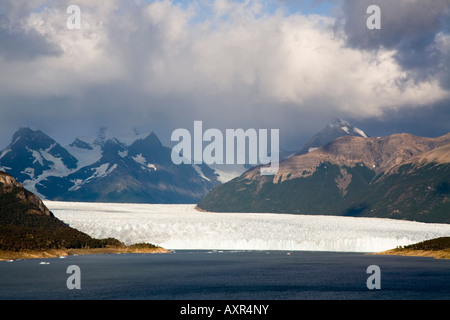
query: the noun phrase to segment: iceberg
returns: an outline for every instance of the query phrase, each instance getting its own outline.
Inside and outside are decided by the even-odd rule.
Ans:
[[[114,237],[127,245],[143,242],[149,242],[171,250],[290,250],[357,252],[378,252],[434,238],[450,235],[450,225],[378,218],[365,218],[334,216],[258,213],[232,213],[200,212],[195,209],[195,205],[163,204],[124,204],[45,201],[46,205],[56,217],[73,227],[96,238]]]

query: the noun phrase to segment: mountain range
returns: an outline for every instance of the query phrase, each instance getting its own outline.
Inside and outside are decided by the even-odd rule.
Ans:
[[[196,203],[219,182],[219,175],[205,164],[195,165],[181,164],[176,166],[171,160],[171,149],[163,145],[154,133],[137,135],[127,138],[117,138],[108,136],[105,128],[100,129],[96,137],[78,137],[69,145],[64,147],[41,131],[28,128],[21,128],[14,134],[11,142],[0,154],[0,168],[16,178],[26,188],[40,197],[49,200],[80,201],[155,203]]]
[[[0,168],[15,177],[23,186],[43,199],[73,201],[122,202],[155,203],[197,203],[213,188],[234,178],[251,168],[251,165],[189,164],[174,165],[170,158],[171,150],[163,145],[155,134],[136,134],[128,137],[116,137],[110,135],[105,127],[99,129],[97,135],[78,137],[71,143],[64,147],[42,131],[22,128],[15,132],[9,145],[0,152]],[[298,153],[304,153],[304,150],[310,151],[340,136],[347,135],[357,135],[366,136],[363,131],[340,119],[336,119],[307,142]],[[280,153],[281,159],[291,156],[294,152],[285,151]]]
[[[273,176],[262,176],[258,167],[249,170],[237,178],[216,187],[198,203],[198,208],[209,211],[228,212],[264,212],[333,215],[379,217],[414,220],[428,222],[441,222],[450,223],[450,133],[440,137],[428,138],[403,133],[382,137],[366,137],[362,135],[344,135],[317,148],[312,144],[307,144],[296,154],[280,162],[277,174]]]
[[[381,217],[433,222],[450,222],[450,133],[437,138],[426,138],[404,133],[381,137],[370,137],[362,130],[341,119],[336,119],[316,134],[297,151],[283,153],[277,173],[272,176],[260,176],[260,167],[207,165],[173,164],[171,157],[171,149],[164,146],[155,134],[136,134],[130,137],[119,137],[109,136],[105,128],[101,128],[95,137],[78,137],[70,144],[64,147],[41,131],[22,127],[13,136],[10,144],[0,152],[0,170],[6,171],[27,189],[43,199],[69,201],[156,203],[196,203],[199,209],[222,212],[263,212]]]

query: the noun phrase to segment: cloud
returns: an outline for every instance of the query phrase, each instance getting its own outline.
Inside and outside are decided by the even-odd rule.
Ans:
[[[12,61],[16,60],[23,61],[36,59],[37,57],[44,56],[54,56],[59,54],[60,52],[57,47],[47,42],[45,38],[41,36],[36,32],[32,30],[27,33],[20,33],[10,30],[0,22],[0,42],[2,45],[0,48],[0,56],[7,61]]]
[[[11,0],[5,14],[10,27],[16,30],[14,37],[20,45],[9,48],[9,57],[0,55],[0,103],[4,113],[19,121],[34,123],[38,126],[69,128],[81,131],[80,125],[93,127],[97,124],[117,128],[121,126],[158,128],[168,130],[191,125],[194,120],[203,120],[206,127],[284,128],[294,136],[301,126],[309,127],[308,120],[345,116],[364,119],[407,108],[429,106],[449,97],[448,73],[430,71],[449,67],[444,58],[448,58],[449,36],[434,19],[439,15],[430,12],[419,27],[410,23],[389,31],[390,15],[383,12],[383,35],[378,34],[374,45],[372,34],[358,30],[358,25],[365,21],[367,15],[354,12],[349,1],[344,2],[340,19],[330,16],[289,12],[276,2],[215,0],[180,3],[167,0],[153,2],[116,0],[92,1],[78,0],[82,15],[81,30],[69,30],[66,26],[66,8],[73,3],[68,1],[49,2],[39,1],[20,7]],[[405,54],[413,47],[420,48],[420,55],[428,54],[427,77],[411,76],[411,71],[420,68],[417,61],[408,66]],[[39,39],[30,48],[27,59],[10,59],[26,42],[27,36]],[[426,28],[434,37],[416,36],[421,28]],[[396,36],[395,31],[401,32],[406,38]]]
[[[448,0],[435,0],[431,3],[426,1],[404,0],[391,1],[387,0],[344,0],[340,17],[336,23],[336,28],[344,32],[347,39],[347,44],[351,47],[366,50],[376,50],[385,49],[393,51],[395,60],[399,66],[417,80],[422,81],[428,78],[440,78],[442,87],[449,89],[446,79],[449,72],[449,56],[450,52],[447,44],[450,28],[450,8]],[[366,21],[370,14],[366,14],[366,10],[370,5],[378,5],[381,10],[381,30],[369,30],[366,26]]]

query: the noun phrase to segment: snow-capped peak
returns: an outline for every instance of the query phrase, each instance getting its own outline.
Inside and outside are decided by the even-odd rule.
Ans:
[[[296,154],[304,154],[312,151],[334,140],[339,137],[348,135],[353,136],[357,136],[367,138],[368,136],[364,131],[360,129],[355,127],[347,121],[343,120],[339,118],[337,118],[330,123],[323,129],[313,136]]]
[[[343,127],[352,127],[352,125],[348,122],[342,119],[338,118],[335,119],[335,120],[328,125],[328,127],[336,127],[334,126]]]
[[[338,118],[332,122],[327,126],[330,128],[338,128],[346,133],[347,135],[360,136],[367,138],[368,136],[364,131],[356,127],[355,127],[348,122],[342,119]]]

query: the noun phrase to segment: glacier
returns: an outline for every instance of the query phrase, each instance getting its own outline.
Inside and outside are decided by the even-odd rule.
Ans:
[[[43,201],[56,217],[71,226],[96,238],[114,237],[128,245],[135,243],[149,242],[171,250],[287,250],[357,252],[378,252],[434,238],[450,235],[450,225],[378,218],[363,218],[335,216],[257,213],[222,213],[197,211],[192,204],[181,205],[177,204],[129,204]]]

